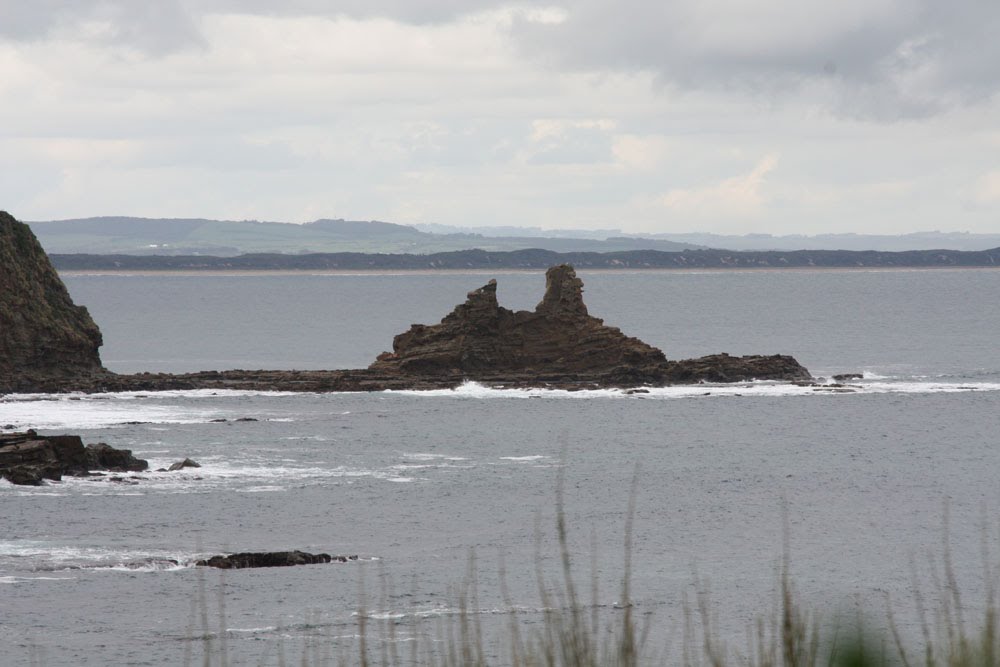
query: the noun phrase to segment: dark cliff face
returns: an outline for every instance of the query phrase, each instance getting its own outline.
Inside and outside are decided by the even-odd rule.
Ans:
[[[416,325],[394,338],[392,353],[385,353],[372,365],[371,369],[405,373],[442,374],[462,373],[472,377],[495,373],[542,371],[546,373],[604,373],[624,368],[637,369],[658,367],[666,361],[661,351],[604,324],[602,320],[589,315],[582,298],[582,282],[568,264],[549,268],[546,274],[546,293],[534,312],[523,311],[513,312],[498,305],[495,280],[468,294],[467,300],[435,326]]]
[[[97,350],[102,344],[101,333],[85,308],[76,306],[41,246],[28,226],[19,222],[6,212],[0,211],[0,392],[28,391],[40,386],[70,382],[79,378],[89,378],[105,373]]]

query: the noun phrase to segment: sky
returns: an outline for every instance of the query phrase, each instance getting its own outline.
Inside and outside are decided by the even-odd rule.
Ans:
[[[510,225],[654,233],[709,232],[732,234],[904,233],[918,231],[1000,232],[1000,6],[998,0],[577,0],[563,4],[452,0],[0,0],[0,206],[24,221],[111,215],[303,222],[320,218],[375,219],[406,224]]]

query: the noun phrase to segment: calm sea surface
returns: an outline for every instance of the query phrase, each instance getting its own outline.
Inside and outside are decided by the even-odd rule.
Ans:
[[[157,468],[189,456],[202,468],[127,476],[136,484],[74,479],[35,488],[0,483],[0,654],[6,664],[170,665],[199,662],[206,632],[234,665],[294,663],[309,646],[355,655],[360,607],[372,621],[371,651],[435,646],[441,620],[453,619],[474,553],[478,594],[469,604],[488,637],[499,637],[513,618],[529,632],[544,620],[537,573],[554,580],[559,572],[554,528],[557,479],[564,478],[564,504],[580,586],[607,623],[617,618],[630,487],[636,479],[631,590],[638,614],[652,619],[651,654],[678,643],[685,613],[707,589],[723,636],[738,650],[755,619],[773,612],[785,535],[797,592],[826,618],[860,609],[881,624],[887,594],[906,637],[920,632],[914,599],[918,586],[931,606],[937,598],[932,572],[949,549],[970,612],[983,602],[983,539],[999,555],[996,515],[1000,502],[1000,270],[581,273],[591,313],[679,358],[719,352],[793,354],[817,376],[864,371],[853,394],[769,384],[667,388],[636,396],[617,392],[493,391],[470,384],[456,391],[359,394],[288,394],[204,391],[86,396],[16,396],[0,399],[0,425],[81,436],[130,449]],[[502,305],[531,309],[545,290],[542,273],[393,275],[64,275],[75,302],[86,305],[104,332],[106,366],[120,372],[247,368],[338,368],[365,366],[413,322],[435,323],[470,291],[496,276]],[[217,573],[190,566],[201,554],[286,548],[360,556],[346,564]],[[488,638],[493,660],[504,662],[505,646]],[[510,597],[501,595],[501,562]]]

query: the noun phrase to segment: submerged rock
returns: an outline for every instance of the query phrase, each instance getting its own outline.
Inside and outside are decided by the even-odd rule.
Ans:
[[[185,458],[184,460],[171,464],[167,470],[168,471],[175,471],[190,467],[196,468],[200,468],[202,466],[189,458]]]
[[[116,449],[104,443],[88,444],[86,448],[89,463],[88,470],[100,469],[117,472],[142,471],[148,469],[148,461],[135,458],[130,450]]]
[[[344,562],[348,560],[357,560],[357,556],[346,557],[340,556],[335,557],[328,554],[313,554],[297,551],[273,552],[246,552],[227,555],[220,555],[197,561],[195,565],[227,569],[262,568],[329,563],[333,561]]]

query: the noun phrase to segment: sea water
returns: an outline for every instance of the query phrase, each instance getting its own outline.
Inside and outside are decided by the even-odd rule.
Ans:
[[[995,547],[1000,435],[1000,270],[927,271],[581,272],[591,313],[679,358],[719,352],[792,354],[818,376],[862,371],[848,393],[771,383],[674,387],[634,395],[621,391],[492,390],[471,383],[453,391],[316,394],[211,391],[11,396],[0,399],[0,425],[72,434],[130,449],[156,469],[189,456],[203,467],[24,487],[0,483],[0,647],[9,663],[178,665],[203,650],[205,636],[235,664],[277,664],[317,645],[333,654],[356,655],[359,614],[369,619],[371,651],[439,645],[440,624],[456,618],[463,584],[475,572],[475,595],[465,604],[482,623],[491,659],[503,663],[510,619],[530,632],[545,620],[537,579],[557,584],[561,573],[554,528],[559,487],[581,596],[609,624],[619,618],[630,495],[634,494],[631,571],[632,609],[651,624],[651,654],[678,644],[685,617],[707,593],[720,636],[740,650],[755,619],[774,615],[781,563],[786,554],[799,598],[828,619],[860,611],[884,625],[886,597],[905,636],[919,636],[916,595],[935,603],[933,575],[948,552],[970,613],[983,604],[984,542]],[[491,274],[451,273],[389,275],[63,275],[75,301],[88,307],[104,333],[103,358],[110,369],[124,372],[224,368],[334,368],[366,365],[412,322],[434,323]],[[342,564],[218,573],[191,566],[198,557],[224,552],[291,549],[359,556]],[[531,309],[545,288],[541,273],[499,273],[501,305]]]

